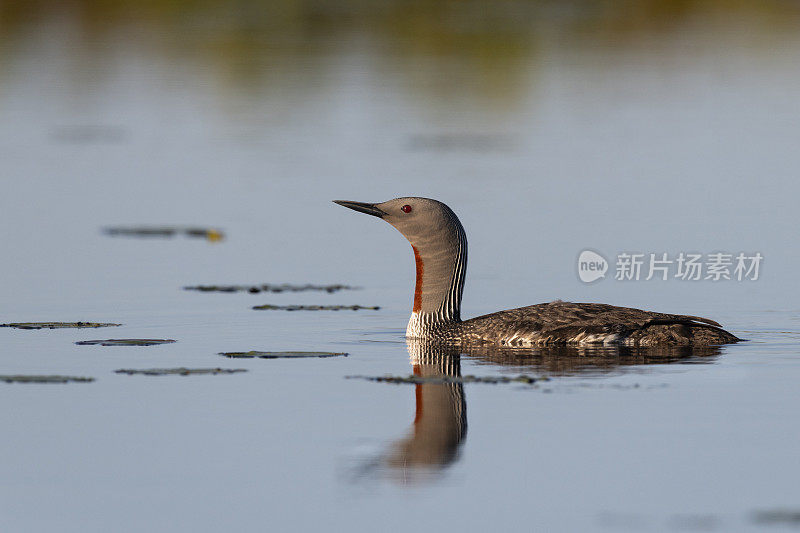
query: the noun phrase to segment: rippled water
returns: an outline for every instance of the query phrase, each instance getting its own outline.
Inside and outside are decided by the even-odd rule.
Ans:
[[[402,31],[386,41],[354,28],[343,35],[323,32],[308,45],[227,39],[194,27],[178,47],[162,29],[132,25],[94,33],[64,15],[48,17],[4,39],[0,85],[0,231],[3,243],[0,322],[87,321],[122,323],[121,328],[1,330],[0,374],[56,374],[96,378],[89,384],[1,384],[0,515],[9,531],[333,529],[531,529],[557,531],[670,529],[734,531],[788,523],[800,505],[797,413],[800,325],[796,276],[797,139],[800,41],[789,17],[780,24],[756,25],[748,14],[682,20],[673,29],[639,30],[623,38],[542,31],[510,48],[461,49],[448,35],[413,46]],[[331,200],[379,201],[402,195],[430,196],[447,202],[462,219],[471,245],[463,317],[549,300],[597,301],[714,318],[749,342],[698,351],[563,350],[454,353],[407,344],[403,338],[414,283],[413,257],[406,241],[387,224],[332,205]],[[604,253],[761,252],[765,261],[758,281],[578,281],[575,260],[587,247]],[[346,284],[361,289],[335,292],[221,293],[182,290],[187,285]],[[104,233],[103,228],[122,226],[206,227],[224,232],[223,240],[177,234],[142,238]],[[347,351],[348,357],[293,359],[226,359],[220,351]],[[246,368],[243,374],[153,376],[117,374],[115,369]],[[380,310],[302,311],[252,310],[262,305],[379,305]],[[153,346],[75,345],[97,339],[175,339],[175,343]],[[457,376],[514,377],[522,374],[538,378],[534,383],[462,383]],[[422,383],[388,384],[347,376],[422,376]]]

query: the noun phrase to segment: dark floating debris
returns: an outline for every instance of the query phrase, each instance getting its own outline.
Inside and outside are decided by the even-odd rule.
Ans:
[[[286,292],[321,291],[332,293],[343,290],[356,290],[356,287],[341,284],[325,285],[319,285],[307,284],[303,285],[281,284],[277,285],[271,284],[263,284],[259,285],[207,285],[187,286],[183,289],[204,292],[223,292],[227,293],[240,292],[246,292],[255,294],[263,292],[279,293]]]
[[[230,358],[262,358],[266,359],[287,358],[321,358],[343,356],[350,355],[346,353],[303,351],[278,351],[274,352],[256,351],[249,351],[247,352],[223,352],[218,354]]]
[[[105,233],[112,236],[125,236],[148,237],[171,237],[177,234],[178,230],[176,228],[166,227],[132,227],[128,228],[124,227],[109,227],[104,229]]]
[[[226,236],[222,230],[211,228],[195,227],[173,226],[138,226],[126,227],[109,227],[103,228],[103,232],[111,236],[148,237],[172,237],[179,234],[189,237],[204,238],[212,242],[222,241]]]
[[[91,340],[74,342],[78,345],[89,345],[112,346],[147,346],[173,343],[177,341],[170,339],[108,339],[104,340]]]
[[[115,370],[115,373],[122,374],[132,375],[136,374],[152,376],[171,375],[205,375],[230,374],[244,372],[248,370],[244,369],[202,368],[195,368],[193,369],[181,367],[179,368],[164,368],[142,369],[121,369]]]
[[[753,514],[753,520],[758,523],[764,524],[792,526],[800,526],[800,509],[775,509],[771,510],[766,510],[758,511]]]
[[[53,375],[0,375],[0,381],[7,383],[44,383],[46,384],[55,383],[59,384],[72,382],[83,383],[94,382],[96,378],[88,377]]]
[[[506,151],[513,148],[513,140],[510,136],[506,135],[475,133],[466,133],[444,132],[440,133],[411,135],[408,139],[407,146],[411,151],[437,151],[441,152],[464,151],[486,152],[491,151]]]
[[[344,379],[360,379],[369,381],[399,384],[455,384],[474,383],[503,384],[512,383],[533,384],[550,380],[546,377],[536,377],[525,375],[520,375],[515,377],[499,376],[480,376],[468,375],[459,377],[451,376],[427,377],[414,375],[402,376],[396,376],[390,375],[378,376],[348,375]]]
[[[59,142],[73,144],[106,143],[113,143],[125,140],[127,134],[126,130],[119,126],[95,124],[76,124],[62,126],[54,130],[51,135],[52,139]]]
[[[274,310],[297,311],[328,311],[351,310],[355,311],[360,310],[380,310],[379,306],[342,305],[273,305],[267,304],[265,305],[253,306],[252,309],[259,310]]]
[[[0,327],[10,327],[20,329],[49,329],[72,328],[95,328],[116,326],[120,326],[123,324],[111,323],[76,322],[27,322],[23,323],[10,323],[0,324]]]

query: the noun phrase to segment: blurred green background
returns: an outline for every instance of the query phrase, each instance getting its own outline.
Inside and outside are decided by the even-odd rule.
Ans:
[[[30,37],[55,25],[70,27],[70,42],[90,53],[92,66],[76,64],[75,69],[91,69],[95,75],[103,76],[103,57],[109,55],[110,43],[146,44],[167,57],[200,60],[224,84],[246,92],[270,83],[270,65],[313,57],[321,65],[336,57],[336,51],[350,43],[367,44],[402,68],[408,86],[429,97],[452,97],[453,91],[491,100],[498,106],[511,106],[524,96],[530,79],[525,73],[547,58],[541,52],[551,47],[585,53],[600,49],[620,51],[662,46],[665,39],[708,32],[716,39],[729,39],[768,51],[777,39],[794,36],[800,27],[800,3],[783,0],[562,0],[498,1],[476,0],[419,1],[233,0],[152,0],[129,2],[113,0],[8,0],[0,4],[0,64]],[[698,52],[696,40],[685,44],[685,54]],[[307,74],[310,83],[315,82],[314,65],[310,63]]]

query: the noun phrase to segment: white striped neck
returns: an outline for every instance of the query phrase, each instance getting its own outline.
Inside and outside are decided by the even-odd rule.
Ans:
[[[435,313],[412,312],[407,326],[406,337],[412,339],[418,339],[434,337],[450,326],[461,322],[459,317],[454,319],[440,316]]]
[[[407,327],[406,336],[413,338],[435,336],[436,332],[461,322],[460,308],[465,278],[467,261],[467,239],[462,226],[456,216],[448,209],[446,224],[442,224],[437,231],[413,239],[409,236],[414,253],[416,266],[416,279],[412,313]]]

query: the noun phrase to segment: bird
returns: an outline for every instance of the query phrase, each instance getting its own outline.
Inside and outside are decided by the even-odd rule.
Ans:
[[[467,240],[465,231],[457,216],[446,204],[434,199],[419,197],[400,197],[380,203],[334,200],[336,204],[383,219],[405,236],[412,246],[416,268],[416,277],[411,315],[406,330],[406,337],[460,345],[491,345],[517,347],[560,345],[616,345],[645,347],[660,345],[694,346],[734,343],[742,340],[727,331],[716,321],[696,316],[662,313],[598,303],[578,303],[558,300],[492,313],[461,321],[461,306],[467,263]]]

